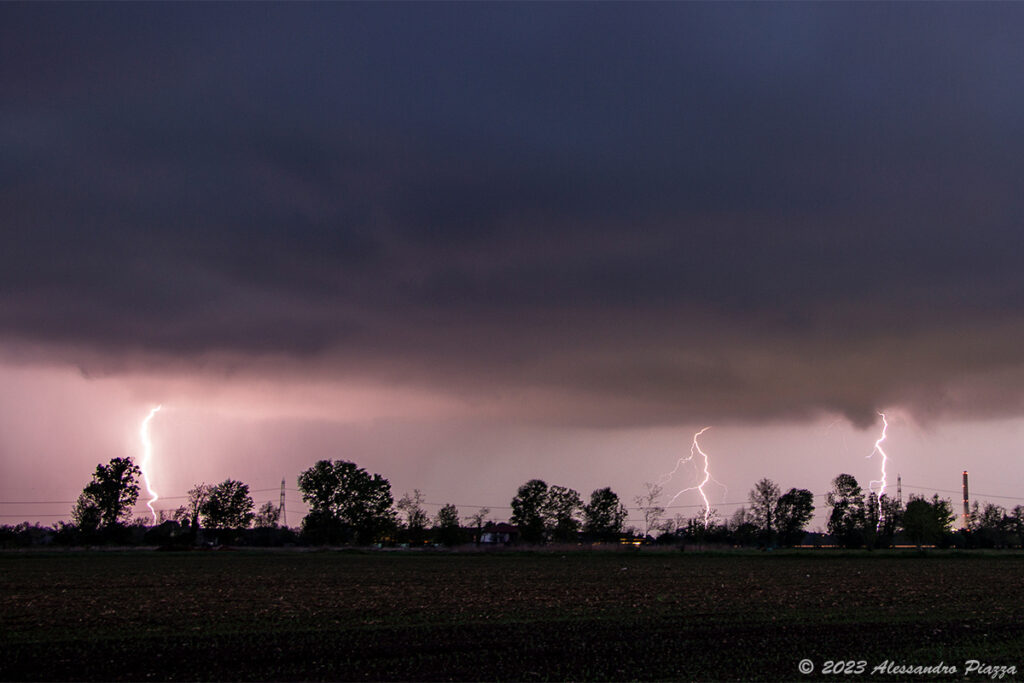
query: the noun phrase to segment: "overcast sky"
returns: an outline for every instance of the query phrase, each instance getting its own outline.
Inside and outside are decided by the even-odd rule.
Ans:
[[[519,484],[534,476],[588,492],[607,484],[629,500],[688,453],[691,434],[705,425],[723,514],[762,476],[823,493],[838,472],[877,479],[878,410],[894,416],[890,458],[913,484],[952,491],[965,467],[1005,506],[1024,502],[1024,305],[1024,89],[1024,5],[932,3],[636,4],[3,4],[0,14],[0,515],[52,522],[70,505],[13,505],[13,501],[73,501],[98,461],[139,452],[137,428],[153,404],[166,406],[153,422],[155,489],[176,496],[201,480],[242,479],[268,499],[318,458],[347,458],[392,480],[397,495],[418,486],[435,502],[505,506]]]

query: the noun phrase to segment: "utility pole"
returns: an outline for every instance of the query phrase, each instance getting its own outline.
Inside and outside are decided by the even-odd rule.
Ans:
[[[282,527],[287,527],[287,523],[285,503],[285,479],[282,478],[280,493],[279,511]]]

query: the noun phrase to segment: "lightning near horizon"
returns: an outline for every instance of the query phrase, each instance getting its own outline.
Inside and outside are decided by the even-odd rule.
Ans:
[[[150,411],[146,418],[143,420],[140,429],[140,436],[143,446],[143,456],[140,464],[140,468],[145,482],[147,491],[150,497],[146,504],[150,511],[155,525],[157,521],[157,516],[153,504],[157,501],[159,497],[157,493],[152,487],[149,472],[149,466],[152,453],[152,445],[149,434],[149,424],[157,412],[161,410],[162,405],[158,405]]]
[[[873,457],[876,452],[881,454],[882,458],[881,467],[881,480],[873,480],[869,482],[869,491],[875,494],[875,484],[880,484],[877,494],[879,498],[884,495],[887,484],[887,466],[888,458],[887,454],[881,445],[887,438],[888,421],[884,412],[877,413],[882,419],[883,426],[881,435],[874,444],[874,448],[867,458]]]
[[[698,491],[704,503],[703,515],[705,528],[707,528],[710,518],[711,510],[709,501],[704,488],[709,482],[713,481],[725,489],[726,487],[711,476],[709,458],[708,454],[701,449],[698,438],[712,427],[706,426],[694,434],[689,456],[681,458],[677,461],[676,466],[672,471],[663,477],[661,483],[667,483],[678,470],[681,465],[686,462],[693,462],[698,455],[703,458],[703,480],[697,485],[680,490],[668,501],[667,506],[672,504],[681,494],[694,490]]]

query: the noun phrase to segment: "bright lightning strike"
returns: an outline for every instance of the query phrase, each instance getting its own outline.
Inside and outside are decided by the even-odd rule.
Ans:
[[[884,413],[879,412],[878,415],[882,418],[883,428],[880,436],[874,445],[874,450],[866,458],[872,458],[876,452],[882,455],[881,470],[881,480],[873,480],[869,482],[869,490],[875,493],[875,485],[880,484],[877,494],[879,498],[884,495],[887,484],[887,473],[886,469],[887,465],[888,457],[881,445],[885,440],[887,435],[888,422]]]
[[[159,405],[150,411],[148,415],[142,422],[140,429],[140,436],[143,446],[143,457],[141,461],[140,468],[144,478],[147,491],[150,496],[147,505],[151,513],[154,525],[157,523],[157,517],[153,505],[158,499],[158,495],[151,485],[149,473],[149,466],[152,453],[152,445],[149,434],[149,424],[155,415],[163,407]]]
[[[698,485],[686,488],[679,491],[668,501],[667,505],[671,505],[681,494],[694,490],[698,491],[704,503],[704,525],[706,529],[711,515],[710,504],[704,488],[710,481],[714,481],[725,488],[722,484],[714,480],[710,473],[708,454],[701,449],[698,438],[712,427],[708,426],[703,428],[694,435],[689,456],[678,460],[674,469],[662,479],[663,483],[669,481],[683,463],[688,462],[693,462],[698,455],[703,459],[703,470],[704,478]]]

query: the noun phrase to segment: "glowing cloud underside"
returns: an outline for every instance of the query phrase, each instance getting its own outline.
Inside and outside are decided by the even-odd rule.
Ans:
[[[140,428],[140,436],[143,446],[143,456],[140,464],[140,468],[145,482],[146,488],[150,498],[147,502],[147,506],[151,513],[154,525],[157,521],[157,517],[153,505],[158,499],[158,495],[152,487],[149,472],[149,467],[152,454],[152,445],[149,434],[149,423],[162,406],[159,405],[152,409],[148,415],[143,421]]]
[[[879,414],[882,419],[883,427],[881,435],[874,445],[874,450],[866,457],[871,458],[876,452],[882,455],[881,470],[881,480],[873,480],[869,482],[869,490],[877,494],[879,498],[884,495],[887,484],[887,465],[888,457],[881,445],[885,440],[888,424],[885,414],[880,412]],[[876,493],[875,488],[876,484],[880,485]]]
[[[662,479],[663,483],[669,481],[682,464],[686,462],[693,462],[698,455],[703,459],[703,480],[697,485],[680,490],[668,501],[667,505],[671,505],[681,494],[691,491],[698,491],[704,503],[703,515],[705,529],[709,522],[711,512],[709,502],[704,487],[713,479],[710,473],[708,454],[701,449],[698,440],[701,435],[712,427],[708,426],[703,428],[694,435],[689,456],[678,460],[674,469]]]

